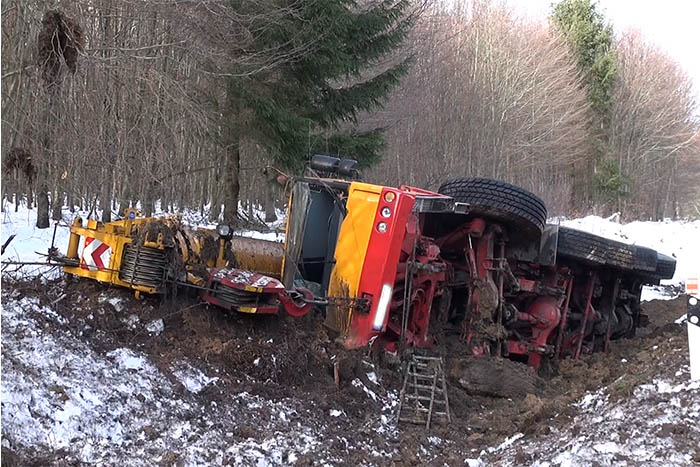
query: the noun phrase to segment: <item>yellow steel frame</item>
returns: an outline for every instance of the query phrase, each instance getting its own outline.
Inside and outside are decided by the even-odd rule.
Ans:
[[[135,226],[150,222],[153,218],[129,218],[131,213],[136,216],[136,210],[126,210],[125,219],[104,224],[100,224],[95,220],[88,220],[87,227],[83,227],[81,218],[77,218],[70,230],[70,241],[67,256],[72,259],[79,259],[77,246],[82,237],[89,238],[94,238],[108,245],[113,250],[108,268],[93,270],[70,266],[64,266],[63,271],[70,274],[133,289],[137,291],[153,294],[159,292],[156,288],[139,285],[123,281],[118,277],[125,246],[132,242],[132,231]],[[154,242],[147,238],[144,242],[144,246],[160,249],[164,249],[162,236],[160,235]]]

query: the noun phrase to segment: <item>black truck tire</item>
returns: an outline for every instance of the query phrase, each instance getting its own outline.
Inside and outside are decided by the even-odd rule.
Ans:
[[[657,264],[655,272],[657,276],[661,279],[670,279],[674,277],[676,266],[676,260],[673,258],[663,254],[657,252]]]
[[[563,257],[582,261],[590,264],[643,273],[653,272],[657,271],[657,252],[649,248],[627,244],[587,232],[560,226],[557,247],[557,255]]]
[[[607,239],[587,232],[562,226],[559,228],[557,248],[557,256],[578,260],[595,265],[605,265],[606,261],[608,246]]]
[[[636,246],[608,239],[605,239],[608,245],[606,257],[606,264],[611,267],[625,270],[634,271],[635,269],[637,247]]]
[[[635,271],[639,271],[652,272],[656,271],[657,267],[657,252],[653,249],[641,246],[636,246],[634,268]]]
[[[539,197],[520,187],[501,181],[483,178],[459,178],[442,183],[437,192],[451,197],[458,202],[470,204],[470,212],[505,223],[522,229],[523,233],[538,237],[542,232],[546,222],[547,212],[545,204]]]

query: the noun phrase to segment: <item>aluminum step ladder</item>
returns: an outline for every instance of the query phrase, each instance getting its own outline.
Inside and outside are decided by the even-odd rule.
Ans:
[[[413,354],[408,362],[400,395],[398,410],[398,421],[424,425],[429,430],[434,416],[442,416],[449,424],[451,421],[450,411],[444,372],[444,365],[442,357],[430,357]]]

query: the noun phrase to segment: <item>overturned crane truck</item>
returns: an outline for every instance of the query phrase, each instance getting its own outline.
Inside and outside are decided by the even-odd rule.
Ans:
[[[530,192],[504,182],[481,178],[460,178],[443,183],[436,193],[408,186],[390,187],[354,181],[354,161],[314,155],[308,171],[314,174],[292,180],[284,245],[234,237],[229,226],[220,225],[216,232],[199,229],[196,233],[180,227],[159,230],[152,219],[136,219],[132,211],[120,225],[99,226],[92,220],[85,229],[76,220],[67,257],[76,263],[63,270],[150,293],[165,291],[167,282],[198,287],[203,300],[223,308],[252,313],[276,313],[280,307],[293,316],[303,316],[313,305],[325,309],[325,323],[349,349],[371,345],[395,354],[404,347],[431,348],[442,341],[461,346],[460,354],[507,357],[539,369],[543,360],[607,349],[611,339],[633,336],[637,327],[646,324],[640,305],[641,287],[674,276],[675,260],[644,247],[620,243],[577,230],[546,224],[547,212],[544,202]],[[94,259],[93,238],[109,246],[113,262],[102,270]],[[217,242],[216,254],[205,256],[206,243]],[[77,245],[81,236],[86,239],[79,265]],[[119,238],[104,237],[108,232]]]

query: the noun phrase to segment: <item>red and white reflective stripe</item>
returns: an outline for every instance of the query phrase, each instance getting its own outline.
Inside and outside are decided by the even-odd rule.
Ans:
[[[110,246],[92,237],[86,237],[81,260],[81,268],[91,270],[105,269],[109,268],[112,251]]]
[[[686,294],[700,297],[699,288],[699,282],[698,278],[688,278],[686,281]]]

